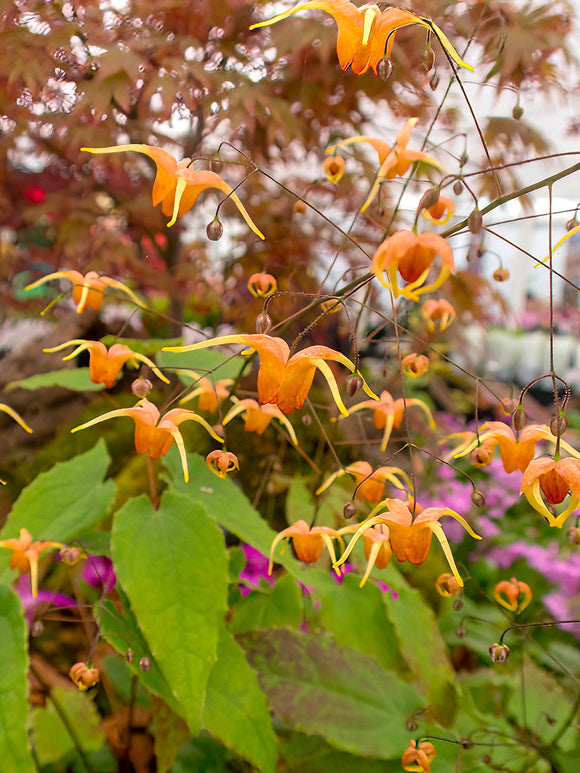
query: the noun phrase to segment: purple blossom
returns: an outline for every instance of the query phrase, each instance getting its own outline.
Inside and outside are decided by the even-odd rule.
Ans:
[[[110,592],[116,584],[117,580],[113,567],[113,563],[111,559],[105,556],[89,555],[83,566],[82,578],[86,583],[92,587],[102,589],[105,594]]]
[[[241,582],[240,587],[242,597],[247,595],[259,587],[261,580],[265,580],[272,588],[275,583],[275,579],[268,575],[268,571],[269,561],[267,557],[255,548],[249,545],[243,545],[242,548],[246,561],[245,566],[238,576]]]
[[[28,575],[23,575],[15,582],[15,589],[20,597],[24,610],[25,617],[28,627],[31,628],[39,610],[43,610],[50,605],[69,608],[76,607],[76,601],[68,596],[56,592],[40,590],[37,596],[33,597]]]

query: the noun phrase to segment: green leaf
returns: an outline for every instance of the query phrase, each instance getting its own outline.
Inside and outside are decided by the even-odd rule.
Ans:
[[[2,752],[2,769],[19,773],[34,773],[35,769],[30,752],[27,732],[28,692],[27,669],[28,665],[27,646],[27,633],[20,599],[10,588],[0,585],[0,748]]]
[[[45,765],[57,762],[76,753],[76,747],[69,730],[62,721],[61,715],[54,706],[56,702],[75,733],[82,749],[85,754],[98,750],[106,740],[100,725],[100,716],[90,696],[75,689],[68,689],[58,685],[52,691],[45,708],[34,710],[32,717],[35,750],[40,764]]]
[[[204,728],[220,739],[226,746],[245,758],[264,773],[274,773],[277,756],[277,740],[272,727],[271,719],[265,697],[260,689],[257,676],[248,664],[241,648],[229,632],[222,628],[218,649],[218,659],[211,673],[207,686],[206,701],[204,709],[203,722]]]
[[[228,563],[222,532],[201,506],[192,505],[188,498],[168,491],[162,499],[159,510],[155,511],[147,497],[130,500],[115,515],[112,536],[112,554],[117,574],[126,592],[144,635],[174,695],[183,709],[184,716],[193,734],[200,731],[206,684],[215,662],[219,635],[226,609]]]
[[[33,390],[41,388],[56,387],[61,387],[76,391],[99,391],[105,389],[105,385],[101,383],[95,384],[91,381],[88,367],[80,367],[78,368],[64,368],[61,370],[42,373],[24,379],[11,382],[6,387],[8,391],[18,388]]]
[[[172,768],[172,773],[189,773],[205,771],[213,773],[230,773],[232,770],[233,754],[213,738],[204,734],[190,740],[180,751]]]
[[[415,675],[424,693],[428,696],[433,717],[447,727],[452,724],[457,705],[457,689],[455,683],[455,673],[449,659],[449,654],[440,632],[434,613],[418,591],[410,587],[402,575],[391,566],[388,583],[397,595],[395,599],[391,593],[386,593],[382,596],[389,618],[394,626],[399,642],[400,650]]]
[[[285,737],[280,744],[280,756],[283,761],[282,770],[289,773],[328,773],[333,770],[342,773],[401,773],[401,767],[399,759],[390,763],[380,760],[373,760],[366,758],[357,757],[335,749],[318,736],[307,736],[293,733],[289,738]]]
[[[201,350],[183,353],[167,352],[159,352],[156,358],[159,367],[170,369],[177,368],[195,371],[201,375],[207,375],[212,374],[216,381],[229,378],[237,378],[246,359],[233,354],[229,354],[213,350]],[[191,382],[191,378],[184,374],[183,378],[187,383]]]
[[[275,713],[295,728],[309,734],[321,735],[336,748],[354,753],[387,759],[400,756],[407,747],[409,738],[405,721],[424,706],[424,702],[415,687],[402,681],[395,673],[386,671],[374,659],[358,652],[338,646],[333,638],[326,634],[306,634],[286,629],[271,629],[243,634],[239,638],[252,665],[259,671],[261,684]]]
[[[304,478],[296,475],[291,481],[288,490],[285,505],[286,522],[291,525],[300,520],[311,521],[314,509],[312,501],[312,496]],[[317,520],[317,526],[321,524]]]
[[[269,628],[281,626],[299,626],[303,618],[302,592],[295,578],[291,575],[287,574],[277,580],[275,586],[271,589],[265,590],[259,589],[242,598],[233,608],[233,615],[231,623],[231,629],[235,634],[258,628]]]
[[[157,766],[157,773],[168,773],[177,755],[186,742],[190,739],[191,735],[185,722],[163,701],[155,699],[152,704],[153,726],[153,733],[155,741],[155,755]]]

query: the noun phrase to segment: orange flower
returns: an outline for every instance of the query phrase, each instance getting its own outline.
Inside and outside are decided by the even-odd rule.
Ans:
[[[306,563],[315,563],[320,557],[323,546],[326,546],[334,565],[336,558],[332,539],[337,539],[344,544],[339,532],[329,527],[323,527],[317,526],[310,528],[304,520],[299,520],[291,526],[277,534],[272,543],[270,552],[268,574],[272,574],[274,552],[277,545],[284,539],[292,539],[294,550],[298,559]],[[340,574],[340,570],[336,569],[337,574]]]
[[[277,290],[277,282],[275,277],[268,273],[254,273],[248,280],[248,288],[251,294],[255,297],[267,298],[274,294]]]
[[[111,389],[123,366],[127,361],[131,367],[138,367],[138,361],[148,365],[155,374],[166,383],[170,383],[151,359],[142,354],[135,352],[123,344],[113,344],[108,351],[104,343],[80,339],[73,339],[54,347],[43,349],[43,352],[50,353],[58,351],[70,346],[78,346],[73,352],[62,359],[66,361],[78,356],[82,352],[88,350],[90,355],[89,366],[91,381],[96,384],[103,383]]]
[[[89,668],[85,662],[80,662],[73,665],[69,671],[69,676],[79,690],[84,692],[97,684],[100,680],[100,674],[98,669],[94,667]]]
[[[518,614],[528,606],[532,599],[532,591],[528,584],[517,580],[512,577],[510,581],[500,581],[495,586],[493,594],[497,602],[507,609]]]
[[[455,597],[461,590],[461,588],[454,576],[449,573],[443,573],[436,579],[435,587],[440,595],[446,598]]]
[[[442,332],[452,323],[456,315],[454,307],[445,299],[436,300],[431,299],[424,302],[421,306],[420,310],[427,323],[430,332],[434,331],[436,327]]]
[[[435,429],[435,424],[430,410],[424,402],[417,398],[409,399],[401,398],[394,400],[389,392],[385,390],[381,394],[378,402],[366,400],[351,407],[350,413],[369,408],[373,409],[373,422],[377,429],[384,429],[380,450],[385,452],[392,430],[400,428],[404,413],[409,407],[417,406],[424,412],[430,427]]]
[[[34,289],[47,282],[59,278],[65,278],[73,284],[72,297],[77,306],[77,314],[88,308],[96,311],[100,308],[103,298],[105,289],[109,287],[124,293],[138,306],[145,309],[145,306],[129,288],[121,282],[112,278],[100,275],[96,272],[90,271],[84,276],[76,270],[61,270],[48,275],[27,286],[26,291]]]
[[[363,534],[363,541],[365,557],[367,558],[367,567],[359,585],[362,588],[365,584],[374,566],[380,569],[384,569],[389,565],[392,555],[392,549],[389,536],[389,529],[381,523],[366,530]],[[352,532],[357,530],[357,525],[344,527],[340,531],[341,534]]]
[[[109,419],[126,416],[132,418],[135,423],[135,442],[136,452],[140,454],[146,454],[152,459],[156,459],[167,454],[174,441],[181,457],[185,483],[189,480],[189,476],[185,448],[183,439],[178,428],[180,424],[186,421],[193,421],[201,425],[213,438],[222,444],[223,438],[216,434],[210,425],[200,415],[185,409],[173,409],[169,411],[161,418],[158,408],[144,397],[135,407],[114,410],[72,429],[73,433],[90,427]]]
[[[31,582],[32,596],[37,598],[38,590],[38,564],[40,553],[45,550],[51,548],[63,548],[61,543],[49,541],[38,541],[34,542],[32,537],[25,528],[21,529],[19,538],[12,538],[0,541],[0,547],[8,548],[12,551],[12,555],[10,559],[10,568],[15,569],[21,574],[30,573],[31,577]]]
[[[531,506],[538,512],[543,515],[551,526],[561,528],[570,514],[576,510],[580,504],[580,462],[578,458],[563,458],[556,461],[552,457],[543,456],[533,459],[524,470],[520,493],[524,493]],[[560,504],[570,494],[569,503],[563,512],[555,517],[546,505],[544,499],[552,505]]]
[[[418,300],[419,296],[440,287],[455,270],[452,250],[448,243],[439,235],[427,232],[417,235],[407,230],[401,230],[388,237],[378,248],[372,260],[370,269],[381,284],[392,292],[395,298],[401,295],[411,300]],[[437,254],[441,259],[441,266],[437,278],[426,284],[433,261]],[[397,272],[407,284],[401,289],[398,284]]]
[[[179,162],[165,150],[144,144],[129,144],[102,148],[82,148],[80,150],[95,154],[109,154],[130,151],[141,153],[149,157],[156,164],[156,175],[152,192],[152,202],[154,207],[161,203],[163,214],[171,217],[168,227],[172,226],[180,216],[192,209],[201,193],[209,188],[215,188],[225,193],[236,205],[251,230],[262,239],[266,238],[253,222],[234,190],[217,174],[211,171],[195,171],[189,167],[193,161],[186,157]]]
[[[338,183],[344,174],[345,162],[343,158],[337,154],[326,158],[323,164],[324,171],[329,181],[334,184]]]
[[[286,428],[293,444],[298,446],[298,441],[293,427],[288,419],[276,405],[269,404],[261,405],[256,401],[250,398],[241,400],[232,397],[236,404],[228,411],[222,422],[224,426],[237,416],[243,414],[245,423],[245,432],[254,432],[258,435],[261,436],[274,417]]]
[[[382,11],[376,4],[366,4],[358,7],[348,0],[303,0],[292,8],[268,20],[252,25],[249,30],[271,25],[303,10],[321,10],[331,15],[336,22],[338,29],[337,52],[341,68],[345,71],[350,64],[354,74],[364,74],[371,66],[376,74],[378,62],[386,55],[390,55],[394,41],[395,32],[401,27],[417,24],[433,32],[453,60],[460,66],[473,70],[471,66],[463,62],[443,32],[429,19],[396,7],[390,7]]]
[[[463,588],[463,581],[458,572],[448,541],[439,521],[442,516],[449,516],[457,520],[473,538],[482,539],[471,528],[464,518],[451,509],[443,507],[428,507],[414,517],[406,503],[394,499],[386,499],[373,510],[367,519],[359,525],[349,545],[335,565],[335,568],[344,564],[359,539],[369,529],[379,524],[388,527],[389,538],[392,549],[399,562],[409,561],[415,565],[422,564],[426,559],[434,533],[439,540],[452,572],[459,585]]]
[[[220,478],[224,479],[228,473],[235,469],[239,469],[239,462],[237,456],[230,452],[215,450],[206,455],[206,464],[212,472]]]
[[[234,379],[221,379],[214,383],[210,378],[200,375],[193,370],[185,369],[178,369],[178,374],[192,377],[197,383],[197,387],[180,400],[180,404],[184,404],[197,397],[199,398],[197,405],[199,411],[212,413],[216,411],[221,403],[230,395],[230,388],[234,383]]]
[[[418,355],[417,353],[413,353],[402,358],[401,363],[402,372],[406,376],[412,378],[418,378],[428,371],[430,363],[428,358],[424,355]]]
[[[167,347],[162,351],[182,352],[191,351],[226,344],[240,344],[250,348],[241,353],[248,354],[253,350],[257,351],[260,359],[260,365],[257,381],[258,399],[262,405],[270,403],[278,406],[284,414],[290,414],[294,409],[301,408],[311,387],[316,369],[320,370],[328,382],[333,397],[342,415],[349,415],[340,396],[335,378],[326,360],[339,362],[354,373],[357,369],[352,362],[342,354],[328,347],[320,345],[308,347],[290,357],[290,349],[283,339],[262,334],[234,334],[219,337],[183,347]],[[364,381],[363,387],[369,396],[376,397]]]
[[[408,771],[412,771],[416,773],[430,773],[430,764],[436,754],[433,744],[429,742],[420,742],[418,748],[415,740],[410,740],[409,745],[407,749],[402,756],[401,763],[403,770]]]
[[[444,224],[448,222],[455,212],[454,203],[451,199],[441,194],[437,203],[421,211],[421,214],[423,218],[430,221],[434,224]]]
[[[412,484],[407,474],[402,469],[392,466],[383,466],[374,470],[368,461],[357,461],[331,475],[316,491],[316,495],[320,495],[330,487],[335,480],[345,474],[350,474],[356,481],[356,498],[361,501],[378,502],[384,498],[384,486],[387,481],[402,491],[413,490]]]

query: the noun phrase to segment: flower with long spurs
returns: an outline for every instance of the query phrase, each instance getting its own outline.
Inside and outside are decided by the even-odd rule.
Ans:
[[[73,339],[57,346],[43,349],[46,354],[60,351],[71,346],[76,346],[73,352],[63,358],[64,362],[76,357],[84,351],[88,351],[90,356],[89,363],[89,369],[91,380],[94,384],[104,383],[107,388],[112,387],[125,363],[127,363],[132,367],[138,367],[138,362],[146,364],[156,376],[166,383],[171,383],[157,367],[153,361],[146,356],[132,350],[124,344],[115,343],[108,349],[102,342],[79,339]]]
[[[166,226],[173,226],[177,219],[192,209],[201,193],[210,188],[218,189],[234,202],[249,227],[259,238],[264,239],[264,235],[256,226],[232,187],[215,172],[202,170],[197,172],[191,168],[192,160],[187,157],[178,162],[171,154],[160,148],[143,144],[129,144],[100,148],[81,148],[81,150],[94,154],[110,154],[131,151],[141,153],[149,157],[156,164],[156,175],[152,192],[153,207],[161,204],[163,214],[171,218]]]
[[[217,434],[204,418],[193,412],[186,409],[172,409],[162,416],[156,406],[144,397],[134,407],[113,410],[72,429],[72,433],[86,429],[104,421],[114,418],[127,417],[133,419],[135,426],[135,444],[136,452],[140,454],[147,454],[149,458],[156,459],[167,454],[174,441],[180,454],[185,483],[189,481],[186,453],[183,439],[179,430],[179,425],[186,421],[193,421],[201,425],[213,439],[221,443],[225,440]]]
[[[331,15],[338,26],[337,53],[341,67],[344,71],[350,65],[354,74],[361,74],[372,68],[376,75],[378,62],[386,55],[390,55],[393,45],[396,31],[403,27],[416,24],[429,30],[436,36],[447,53],[458,65],[472,71],[474,69],[462,60],[440,28],[428,18],[419,16],[407,10],[391,6],[382,11],[376,4],[368,3],[358,7],[348,0],[303,0],[290,9],[277,15],[270,19],[252,25],[249,30],[274,24],[298,12],[305,10],[321,10]]]
[[[231,344],[238,344],[250,347],[241,353],[248,354],[255,350],[260,358],[260,366],[257,379],[258,400],[262,405],[270,403],[278,406],[284,414],[289,414],[295,409],[301,408],[311,387],[316,369],[319,369],[327,381],[336,404],[342,414],[346,416],[348,412],[340,396],[336,380],[327,361],[334,361],[343,365],[353,373],[357,373],[356,366],[344,355],[328,347],[320,345],[311,346],[290,356],[290,348],[283,339],[262,334],[232,334],[196,343],[188,346],[163,348],[163,351],[180,352],[192,351],[215,346]],[[363,379],[363,389],[370,397],[377,398]]]
[[[235,404],[227,413],[222,422],[224,426],[237,416],[242,415],[245,423],[244,428],[246,432],[255,432],[258,436],[262,435],[270,423],[275,417],[286,429],[294,446],[298,446],[298,440],[293,427],[289,420],[276,405],[269,404],[261,405],[256,401],[250,398],[239,400],[233,396],[231,397]]]
[[[178,375],[193,378],[197,384],[193,390],[189,392],[180,400],[180,404],[184,404],[197,397],[198,399],[197,407],[199,411],[211,413],[215,412],[224,400],[230,396],[230,388],[234,383],[234,379],[221,379],[214,383],[209,377],[201,375],[192,370],[179,368],[176,371]]]
[[[10,568],[15,569],[21,574],[30,573],[32,595],[35,599],[38,594],[38,565],[40,554],[47,549],[64,547],[61,543],[50,541],[34,541],[27,529],[21,528],[19,538],[12,538],[0,541],[0,547],[6,548],[12,551],[10,559]]]
[[[580,505],[580,459],[568,457],[557,459],[547,456],[541,456],[532,460],[525,469],[522,480],[520,493],[524,494],[530,505],[546,519],[550,526],[561,528],[567,519]],[[569,503],[560,514],[554,515],[546,504],[552,505],[559,505],[570,495]]]
[[[323,547],[326,546],[334,566],[336,562],[336,556],[332,539],[337,539],[344,546],[344,542],[338,531],[328,527],[317,526],[311,527],[303,520],[299,520],[291,526],[277,534],[272,543],[270,551],[268,574],[272,574],[275,547],[283,540],[292,540],[293,547],[298,559],[306,563],[315,563],[321,555]],[[340,570],[335,567],[336,573],[340,575]]]
[[[401,425],[405,411],[409,408],[414,406],[420,408],[424,413],[430,428],[435,429],[435,423],[428,405],[418,398],[399,398],[394,400],[390,393],[385,390],[381,394],[378,402],[367,400],[350,407],[350,414],[369,408],[373,410],[373,421],[377,430],[384,429],[380,450],[385,452],[392,430],[398,429]]]
[[[28,285],[24,290],[28,291],[34,289],[52,280],[63,278],[71,282],[73,286],[72,293],[73,300],[77,306],[77,314],[88,308],[97,311],[102,303],[105,290],[109,288],[122,292],[139,307],[145,308],[144,304],[140,301],[133,291],[120,281],[107,276],[100,275],[94,271],[90,271],[84,276],[76,270],[61,270],[50,274]]]
[[[335,568],[343,565],[358,541],[369,528],[382,524],[388,528],[391,547],[399,562],[408,561],[416,566],[422,564],[428,555],[433,535],[439,540],[452,572],[459,585],[463,587],[463,581],[457,569],[447,538],[439,521],[444,516],[452,517],[459,522],[470,535],[476,539],[482,539],[471,528],[465,519],[450,508],[442,507],[428,507],[414,517],[408,506],[399,500],[386,499],[375,507],[367,519],[360,524],[344,553],[336,563]]]
[[[455,270],[452,248],[447,241],[435,233],[425,232],[418,235],[409,230],[401,230],[386,238],[379,246],[372,259],[370,269],[381,285],[390,290],[396,299],[400,295],[415,302],[421,295],[439,288]],[[431,281],[427,282],[435,256],[439,256],[441,265],[437,276]],[[403,287],[399,287],[397,273],[406,283]]]
[[[0,412],[4,413],[8,415],[28,433],[32,433],[34,431],[32,429],[16,411],[6,404],[0,402]]]
[[[316,495],[320,495],[330,487],[336,479],[346,474],[352,475],[356,484],[355,495],[356,499],[375,503],[384,500],[384,486],[387,481],[401,491],[413,491],[413,486],[406,472],[396,466],[381,466],[374,470],[368,461],[357,461],[334,473],[316,490]]]
[[[364,586],[372,570],[375,566],[379,569],[384,569],[389,565],[392,555],[392,548],[390,542],[389,528],[382,524],[378,524],[367,529],[363,534],[363,544],[365,556],[367,560],[367,566],[364,574],[359,584],[361,588]],[[358,527],[357,524],[340,529],[341,534],[356,531]]]

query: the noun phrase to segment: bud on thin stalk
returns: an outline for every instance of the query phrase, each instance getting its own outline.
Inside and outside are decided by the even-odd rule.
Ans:
[[[207,225],[206,232],[207,238],[213,241],[218,241],[222,237],[223,233],[223,226],[221,222],[216,218]]]
[[[357,375],[352,375],[347,378],[346,383],[346,390],[350,397],[352,397],[361,389],[363,385],[363,381],[361,377]]]
[[[484,507],[486,503],[486,499],[484,495],[480,490],[476,489],[472,490],[471,498],[472,502],[476,507],[480,508]]]
[[[568,221],[567,222],[565,227],[567,232],[575,228],[580,224],[576,218],[573,218]]]
[[[440,187],[433,187],[424,193],[419,202],[417,209],[418,213],[425,209],[429,209],[438,203],[440,196]]]
[[[440,81],[440,77],[438,72],[435,72],[431,77],[429,83],[429,85],[432,91],[435,91]]]
[[[357,511],[357,507],[353,502],[349,501],[344,505],[343,512],[343,517],[348,520],[355,516]]]
[[[256,333],[261,334],[266,334],[271,328],[273,323],[271,317],[267,313],[263,312],[256,317],[255,323],[255,327]]]
[[[550,425],[550,429],[553,435],[557,437],[561,437],[567,429],[568,423],[565,415],[560,414],[552,418]]]
[[[141,398],[146,397],[152,389],[153,385],[151,381],[147,379],[137,379],[132,382],[131,386],[131,390],[134,395]]]
[[[456,195],[460,195],[463,191],[463,187],[464,189],[463,183],[459,180],[458,180],[454,183],[453,188],[453,190],[455,194]]]
[[[468,218],[468,229],[471,233],[475,234],[479,234],[482,228],[482,224],[483,220],[480,210],[476,207],[471,213]]]
[[[384,81],[388,80],[392,73],[393,69],[393,65],[391,59],[387,57],[385,57],[378,62],[377,67],[377,73],[379,77]]]
[[[512,413],[512,424],[515,431],[521,431],[526,425],[527,419],[523,408],[519,407]]]
[[[491,658],[494,663],[504,663],[508,658],[510,653],[510,649],[507,645],[495,643],[490,646],[489,651]]]

